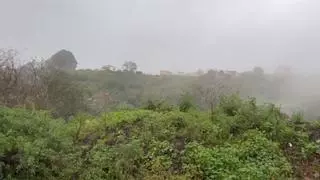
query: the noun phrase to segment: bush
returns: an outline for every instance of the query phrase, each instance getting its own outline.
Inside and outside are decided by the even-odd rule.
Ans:
[[[318,172],[317,168],[319,145],[316,141],[318,136],[318,123],[308,123],[302,120],[296,121],[291,121],[282,116],[279,109],[272,105],[257,105],[254,99],[242,100],[237,97],[224,97],[214,112],[213,121],[209,112],[193,111],[182,112],[174,108],[167,110],[157,103],[146,109],[124,109],[113,112],[105,113],[99,117],[95,117],[82,114],[75,115],[69,122],[58,119],[52,119],[47,112],[31,111],[16,109],[0,108],[0,156],[1,178],[10,179],[283,179],[301,177],[306,168],[313,172]],[[307,168],[305,164],[313,164]]]
[[[71,177],[77,166],[74,162],[76,154],[73,145],[71,136],[69,136],[66,125],[60,120],[52,120],[48,114],[44,112],[37,112],[31,113],[21,109],[14,109],[0,108],[0,177],[11,179],[55,179]]]
[[[183,94],[180,100],[179,105],[179,110],[182,112],[186,112],[190,110],[190,109],[194,107],[193,102],[191,95],[187,93],[188,94]]]
[[[292,171],[289,163],[281,152],[279,146],[269,140],[262,134],[256,131],[245,133],[242,138],[231,144],[226,143],[222,146],[214,148],[205,148],[196,143],[189,144],[186,151],[185,166],[185,170],[191,174],[196,174],[191,178],[216,179],[281,179],[290,177]]]

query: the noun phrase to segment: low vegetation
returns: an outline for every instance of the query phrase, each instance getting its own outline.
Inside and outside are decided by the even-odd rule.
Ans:
[[[147,109],[124,110],[106,113],[98,117],[83,115],[78,115],[68,122],[61,119],[53,119],[45,112],[3,108],[0,109],[0,147],[1,177],[8,179],[287,179],[295,177],[300,178],[307,176],[314,178],[319,177],[319,143],[317,139],[319,135],[319,122],[305,122],[297,114],[288,119],[274,105],[257,105],[254,99],[242,100],[236,96],[224,97],[214,112],[213,120],[209,117],[209,113],[191,109],[183,112],[179,111],[179,107]]]
[[[164,76],[147,75],[137,71],[137,65],[132,62],[126,62],[123,71],[114,71],[109,69],[95,70],[75,70],[76,64],[75,57],[69,51],[61,51],[46,61],[38,62],[34,61],[20,66],[16,65],[14,51],[0,52],[0,179],[24,180],[51,179],[93,180],[106,179],[133,180],[170,179],[174,180],[197,179],[320,179],[320,121],[315,119],[306,119],[303,113],[286,114],[277,106],[271,103],[262,103],[263,99],[280,101],[280,97],[284,97],[279,90],[285,79],[265,74],[261,68],[256,68],[251,72],[242,73],[238,76],[230,76],[221,72],[210,71],[197,77],[176,75]],[[249,95],[256,98],[244,98]],[[317,112],[317,107],[311,111]]]

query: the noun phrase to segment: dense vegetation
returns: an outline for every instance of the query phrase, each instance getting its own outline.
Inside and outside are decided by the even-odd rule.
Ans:
[[[0,114],[0,148],[1,172],[2,178],[13,179],[154,179],[284,179],[307,176],[315,178],[320,170],[319,161],[319,142],[315,142],[319,135],[319,122],[304,122],[298,114],[294,116],[289,120],[273,105],[258,106],[253,99],[244,101],[235,96],[223,98],[215,110],[213,119],[210,118],[208,113],[189,109],[185,112],[180,112],[178,107],[167,108],[154,106],[150,108],[133,110],[125,110],[107,113],[97,117],[78,115],[68,122],[58,119],[53,119],[45,112],[31,111],[20,109],[0,108]]]
[[[315,179],[320,178],[320,120],[306,121],[302,113],[295,113],[288,115],[282,112],[280,107],[270,103],[262,104],[263,100],[278,100],[283,96],[278,88],[284,84],[285,77],[276,77],[264,74],[262,69],[256,68],[251,72],[242,73],[238,76],[231,76],[222,72],[210,71],[200,76],[159,76],[147,75],[137,71],[137,65],[132,62],[126,62],[123,71],[112,71],[108,69],[96,70],[75,70],[75,58],[69,51],[59,51],[60,55],[54,55],[48,61],[27,63],[21,66],[16,66],[12,52],[3,52],[0,56],[0,104],[0,179],[124,179],[278,179],[308,178]],[[251,95],[259,98],[242,98]],[[72,60],[68,63],[68,56]]]

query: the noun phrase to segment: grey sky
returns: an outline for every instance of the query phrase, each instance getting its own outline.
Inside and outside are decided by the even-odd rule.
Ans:
[[[95,68],[108,64],[119,66],[126,60],[135,61],[144,72],[157,72],[161,69],[166,69],[174,71],[194,71],[198,68],[217,68],[243,70],[250,69],[256,65],[262,66],[269,70],[273,69],[276,65],[286,63],[301,71],[317,71],[319,65],[320,55],[320,0],[315,0],[0,0],[0,47],[6,48],[8,47],[17,48],[23,56],[39,56],[48,57],[55,52],[63,48],[70,50],[75,54],[81,68],[86,67]]]

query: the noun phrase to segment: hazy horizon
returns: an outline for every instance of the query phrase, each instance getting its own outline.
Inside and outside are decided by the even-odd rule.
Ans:
[[[97,68],[109,64],[120,67],[124,61],[135,61],[141,70],[148,73],[156,73],[162,70],[193,72],[199,69],[215,68],[242,71],[249,70],[256,66],[261,66],[267,71],[272,71],[279,65],[286,64],[291,66],[296,72],[317,72],[317,61],[320,57],[320,52],[317,48],[320,44],[320,14],[316,11],[320,9],[320,2],[316,0],[243,0],[239,1],[229,0],[152,0],[97,0],[93,1],[81,0],[30,0],[26,1],[12,0],[0,0],[2,7],[0,15],[3,24],[0,30],[0,48],[16,48],[24,57],[39,56],[47,58],[62,48],[73,52],[79,63],[79,68]]]

